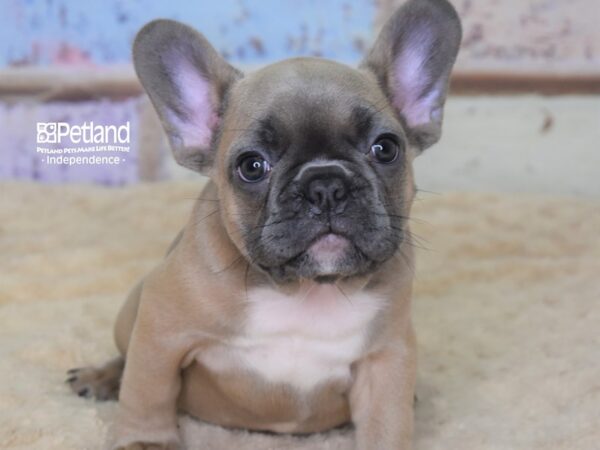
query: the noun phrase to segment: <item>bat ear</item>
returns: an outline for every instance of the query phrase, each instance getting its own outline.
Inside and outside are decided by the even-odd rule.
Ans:
[[[440,139],[443,114],[443,108],[448,88],[450,74],[458,52],[462,35],[460,20],[455,10],[447,0],[409,0],[388,20],[370,52],[360,66],[373,72],[398,113],[403,119],[408,128],[409,136],[415,145],[422,150],[434,144]]]
[[[227,63],[201,34],[181,23],[170,20],[156,20],[145,25],[137,34],[133,47],[133,57],[135,69],[162,122],[170,142],[176,161],[183,166],[202,173],[208,172],[214,158],[212,146],[213,137],[221,119],[223,99],[231,86],[242,74]]]

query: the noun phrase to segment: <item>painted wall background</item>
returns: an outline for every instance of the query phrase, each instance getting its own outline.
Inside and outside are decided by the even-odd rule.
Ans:
[[[353,64],[360,60],[383,22],[403,0],[128,0],[0,0],[0,143],[0,179],[36,180],[42,182],[88,182],[114,186],[191,174],[176,168],[154,113],[139,89],[127,95],[105,95],[83,85],[93,77],[97,89],[104,77],[116,77],[137,85],[131,66],[130,47],[136,33],[147,21],[162,17],[184,21],[200,30],[226,58],[243,69],[291,56],[322,56]],[[455,72],[570,74],[600,74],[600,2],[596,0],[451,0],[463,20],[464,38]],[[508,131],[502,145],[520,149],[524,143],[509,111],[529,111],[522,116],[531,140],[527,147],[539,149],[527,162],[518,151],[509,159],[507,151],[489,152],[486,160],[492,168],[501,167],[498,162],[512,161],[525,173],[521,186],[531,184],[530,165],[534,164],[540,176],[539,190],[549,190],[544,178],[550,163],[559,170],[562,166],[563,145],[555,133],[559,129],[568,143],[570,129],[598,130],[600,121],[599,103],[565,99],[555,103],[518,97],[509,99],[510,109],[494,99],[485,102],[498,106],[498,113],[489,113],[488,107],[454,109],[455,119],[464,125],[478,124],[471,132],[470,147],[463,144],[457,123],[445,130],[445,142],[456,142],[451,154],[462,177],[467,174],[474,183],[495,179],[478,159],[488,145],[487,136],[511,122],[516,128]],[[48,166],[36,151],[36,123],[59,121],[80,124],[86,121],[117,126],[129,120],[132,128],[131,152],[123,163],[117,166]],[[581,161],[577,179],[583,181],[569,191],[584,192],[594,181],[593,192],[600,192],[597,180],[587,181],[591,160],[596,164],[598,152],[588,151],[588,147],[597,146],[598,139],[589,132],[581,134],[576,148],[569,151],[583,156],[572,161]],[[52,93],[64,80],[65,75],[87,94],[85,101],[53,98]],[[28,81],[44,79],[50,96],[28,94]],[[497,180],[507,180],[505,174],[499,174]],[[433,184],[437,190],[448,184]],[[450,98],[449,107],[459,103]]]
[[[358,59],[371,35],[377,5],[371,0],[228,0],[192,2],[184,0],[154,1],[146,0],[113,0],[95,1],[61,0],[2,0],[0,23],[0,66],[71,64],[126,64],[130,62],[130,49],[135,34],[144,23],[156,18],[170,18],[183,21],[196,27],[231,61],[243,64],[258,64],[290,56],[307,55],[330,57],[351,63]]]
[[[330,57],[349,63],[357,62],[372,41],[375,29],[405,0],[223,0],[216,1],[157,0],[0,0],[0,67],[62,65],[66,64],[103,65],[128,64],[130,60],[130,47],[136,32],[146,22],[161,17],[184,21],[202,31],[217,48],[232,62],[244,65],[254,65],[292,56],[306,55]],[[496,70],[600,73],[600,5],[597,0],[452,0],[463,21],[465,39],[458,63],[458,70]]]

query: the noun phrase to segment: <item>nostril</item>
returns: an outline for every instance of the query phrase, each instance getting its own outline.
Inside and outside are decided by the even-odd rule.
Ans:
[[[318,188],[315,192],[315,202],[317,206],[321,207],[325,206],[326,201],[326,197],[324,191],[323,193],[323,189]]]
[[[343,200],[347,197],[347,192],[343,183],[339,182],[339,183],[334,186],[333,185],[333,190],[332,195],[334,200],[338,202]]]
[[[316,181],[311,183],[309,187],[308,198],[309,202],[318,207],[321,208],[325,207],[327,202],[325,188],[318,182]]]
[[[327,179],[323,178],[312,179],[308,186],[307,193],[307,200],[321,211],[335,208],[341,204],[347,197],[347,190],[343,181],[338,178],[331,178]]]

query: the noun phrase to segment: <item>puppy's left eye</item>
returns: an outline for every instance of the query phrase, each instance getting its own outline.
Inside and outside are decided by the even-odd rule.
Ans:
[[[247,183],[254,183],[262,180],[267,176],[271,169],[270,164],[258,154],[254,153],[250,153],[245,155],[244,155],[238,160],[237,171],[240,178]]]
[[[395,161],[398,157],[400,149],[398,144],[395,140],[387,136],[383,136],[378,138],[376,142],[371,146],[370,152],[372,157],[379,163],[385,164],[389,164]]]

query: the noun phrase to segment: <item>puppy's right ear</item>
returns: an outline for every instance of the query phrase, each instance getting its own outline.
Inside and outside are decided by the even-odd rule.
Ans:
[[[242,74],[226,62],[202,35],[184,24],[170,20],[156,20],[145,25],[137,34],[133,47],[133,57],[135,69],[142,84],[157,111],[167,133],[176,161],[181,165],[196,171],[206,173],[211,166],[214,158],[212,144],[214,134],[221,118],[223,100],[231,86]]]

